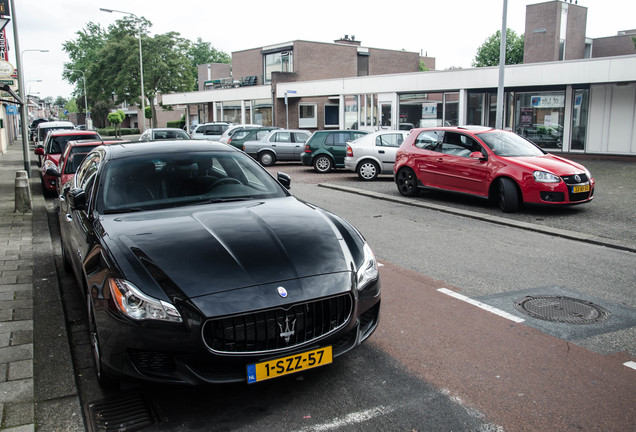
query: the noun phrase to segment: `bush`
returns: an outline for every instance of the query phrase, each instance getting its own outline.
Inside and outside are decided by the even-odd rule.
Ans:
[[[98,133],[103,137],[112,137],[116,136],[116,129],[113,127],[102,128],[98,129]],[[135,128],[123,128],[119,130],[119,135],[123,136],[126,135],[133,135],[140,134],[139,129]]]
[[[167,127],[172,128],[178,128],[183,129],[185,125],[185,120],[183,119],[175,121],[168,121],[167,123]]]

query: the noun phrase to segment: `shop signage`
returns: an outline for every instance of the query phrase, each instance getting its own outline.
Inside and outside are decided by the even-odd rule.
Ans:
[[[2,60],[0,60],[0,78],[10,78],[14,70],[14,68],[9,62]]]
[[[537,108],[564,108],[565,96],[563,95],[545,95],[541,96],[531,96],[531,103],[532,107]]]
[[[523,127],[532,127],[533,123],[534,115],[534,108],[523,107],[521,108],[520,119],[520,126]]]

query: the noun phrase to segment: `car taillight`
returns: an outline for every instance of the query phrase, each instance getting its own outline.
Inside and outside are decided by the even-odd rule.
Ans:
[[[353,157],[353,153],[352,148],[348,145],[347,144],[346,156],[349,157]]]
[[[309,145],[305,145],[304,150],[305,153],[311,153],[311,149],[310,149]]]

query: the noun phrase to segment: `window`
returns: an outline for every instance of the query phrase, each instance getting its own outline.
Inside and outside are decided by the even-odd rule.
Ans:
[[[317,128],[317,104],[299,104],[299,127],[304,128]]]
[[[351,139],[350,133],[346,132],[330,132],[325,140],[325,145],[338,146],[345,146],[347,141]]]
[[[441,148],[441,152],[449,155],[465,157],[469,157],[472,152],[481,150],[481,147],[471,138],[464,135],[452,132],[447,132],[444,136],[444,140]]]
[[[439,152],[441,149],[441,141],[443,136],[443,132],[439,131],[424,131],[419,134],[414,143],[415,146],[424,150],[437,151]]]
[[[294,142],[299,143],[304,143],[308,140],[310,135],[306,133],[293,133],[294,141]]]
[[[279,142],[291,142],[291,133],[289,132],[280,132],[275,135],[275,140],[272,141]]]
[[[339,105],[335,105],[331,104],[331,105],[324,105],[325,112],[324,116],[326,121],[324,123],[326,128],[329,127],[339,127]]]
[[[288,50],[284,51],[264,54],[264,68],[265,80],[268,84],[271,80],[271,76],[272,72],[293,72],[293,50]]]
[[[403,134],[398,134],[392,133],[390,134],[384,134],[376,136],[376,141],[375,145],[385,147],[399,147],[402,143],[404,138]]]

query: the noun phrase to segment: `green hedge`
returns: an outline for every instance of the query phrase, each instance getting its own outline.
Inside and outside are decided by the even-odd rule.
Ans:
[[[183,129],[185,125],[185,120],[183,119],[175,121],[168,121],[166,127],[171,128],[178,128]]]
[[[116,129],[113,127],[108,127],[106,128],[102,128],[98,129],[98,133],[103,137],[108,136],[112,136],[112,137],[116,136]],[[133,135],[140,134],[140,133],[139,129],[135,128],[121,128],[123,129],[119,130],[119,135],[123,136],[128,135]]]

